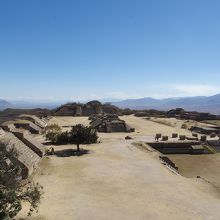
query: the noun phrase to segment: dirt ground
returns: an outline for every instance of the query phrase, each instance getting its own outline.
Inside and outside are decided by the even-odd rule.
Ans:
[[[215,125],[220,126],[220,120],[206,120],[208,121],[204,121],[204,123],[211,124]]]
[[[220,154],[212,154],[208,155],[167,155],[178,167],[180,172],[183,176],[192,178],[193,177],[199,176],[209,182],[214,186],[220,191]]]
[[[182,120],[174,118],[159,118],[153,117],[151,118],[150,119],[150,120],[156,122],[167,125],[173,127],[177,128],[181,128],[183,124],[186,126],[188,127],[186,128],[191,128],[193,126],[204,126],[204,127],[208,125],[208,126],[213,124],[210,123],[214,121],[209,121],[199,122],[192,120]],[[215,121],[216,123],[218,122],[216,121]]]
[[[99,134],[102,143],[82,147],[89,151],[80,156],[71,156],[63,153],[75,148],[75,146],[54,146],[55,150],[60,152],[59,156],[51,156],[44,159],[40,168],[35,176],[35,180],[44,186],[44,196],[39,208],[39,213],[31,218],[37,220],[51,220],[55,219],[76,220],[167,220],[185,220],[187,219],[220,220],[220,197],[218,192],[213,186],[202,179],[195,178],[191,179],[178,175],[174,174],[159,162],[157,153],[148,151],[143,151],[132,145],[132,141],[139,140],[153,136],[158,132],[167,135],[171,135],[173,131],[183,134],[188,133],[188,131],[168,126],[132,116],[124,116],[123,119],[131,126],[136,128],[136,132],[129,134],[135,140],[128,141],[124,140],[126,133]],[[51,120],[51,124],[55,122],[63,126],[69,126],[78,123],[88,124],[87,118],[61,117],[56,117]]]
[[[123,121],[124,119],[128,125],[135,128],[135,132],[129,133],[100,133],[99,135],[101,139],[107,141],[107,140],[114,141],[120,139],[124,139],[124,137],[128,135],[135,138],[138,137],[148,136],[149,137],[154,137],[156,133],[161,133],[162,135],[166,135],[171,137],[172,133],[176,133],[184,135],[191,135],[191,132],[187,130],[176,127],[173,127],[165,125],[160,123],[156,123],[152,121],[143,118],[132,116],[122,116],[120,117]],[[66,126],[71,126],[80,123],[85,125],[89,125],[89,121],[87,117],[54,117],[50,120],[50,124],[59,124],[60,126],[64,126],[63,130],[68,129],[70,129]]]

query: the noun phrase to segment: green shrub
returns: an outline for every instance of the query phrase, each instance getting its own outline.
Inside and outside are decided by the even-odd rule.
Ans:
[[[63,133],[58,133],[55,137],[55,143],[60,145],[61,144],[66,144],[70,143],[69,138],[69,132],[61,132]]]
[[[85,126],[81,124],[76,124],[78,125],[73,126],[70,132],[66,131],[67,132],[60,132],[60,130],[48,130],[45,135],[46,139],[51,141],[52,143],[61,145],[62,144],[73,144],[77,145],[77,149],[79,152],[79,145],[82,144],[89,144],[96,143],[98,139],[97,133],[96,130],[91,127]]]
[[[84,126],[80,124],[78,124],[74,126],[73,127],[69,134],[69,141],[72,145],[73,144],[77,145],[77,151],[79,151],[79,145],[82,144],[89,144],[96,143],[98,139],[97,132],[91,127]]]

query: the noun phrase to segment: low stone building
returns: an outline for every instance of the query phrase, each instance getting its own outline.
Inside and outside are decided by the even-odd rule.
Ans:
[[[194,126],[189,129],[193,132],[194,132],[207,135],[211,135],[212,133],[219,134],[220,134],[220,127],[216,126]]]
[[[198,121],[207,120],[213,120],[217,119],[217,117],[219,116],[208,113],[202,113],[194,111],[186,111],[182,108],[175,108],[177,109],[173,109],[167,112],[167,117],[173,117],[179,119],[194,120]]]
[[[18,121],[14,121],[14,124],[15,128],[19,129],[23,129],[27,130],[33,134],[38,134],[40,133],[42,129],[38,126],[30,121],[26,120],[16,120]]]
[[[134,132],[135,130],[135,129],[128,126],[124,120],[118,119],[120,118],[116,115],[101,115],[103,116],[98,116],[95,118],[93,118],[93,121],[91,121],[90,125],[94,128],[99,132],[108,132],[106,133],[115,132]]]
[[[4,129],[6,131],[11,132],[15,130],[16,129],[23,129],[28,131],[33,134],[39,134],[42,130],[42,128],[30,121],[26,120],[15,120],[13,121],[8,121],[1,124],[0,127]]]
[[[91,101],[85,104],[79,103],[68,103],[66,104],[61,106],[54,111],[54,115],[59,116],[83,116],[100,115],[104,113],[107,114],[115,114],[119,115],[120,114],[120,110],[117,107],[110,104],[102,104],[101,102],[94,100],[95,101]]]
[[[201,154],[205,153],[205,149],[204,146],[201,145],[201,142],[197,141],[181,141],[171,142],[168,141],[164,142],[148,142],[147,144],[156,150],[164,154]]]
[[[48,125],[47,124],[46,119],[43,118],[41,119],[38,117],[34,115],[28,115],[22,114],[24,115],[20,115],[19,118],[22,120],[26,120],[30,121],[39,127],[43,129],[44,128]]]
[[[9,132],[15,129],[14,121],[7,121],[5,122],[0,125],[0,126],[2,129]]]

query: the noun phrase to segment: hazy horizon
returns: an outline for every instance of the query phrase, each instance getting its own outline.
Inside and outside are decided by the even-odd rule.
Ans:
[[[217,94],[216,94],[208,96],[174,96],[163,98],[157,98],[146,96],[147,97],[126,98],[122,99],[110,98],[102,98],[84,99],[59,99],[61,100],[55,99],[37,99],[27,98],[9,99],[2,97],[0,97],[0,100],[2,100],[14,103],[25,103],[40,104],[50,104],[55,103],[59,104],[71,102],[81,102],[83,103],[88,102],[93,100],[97,100],[103,103],[112,102],[118,102],[128,100],[134,100],[151,98],[156,100],[175,99],[193,98],[216,96],[216,95],[220,95],[219,93]]]

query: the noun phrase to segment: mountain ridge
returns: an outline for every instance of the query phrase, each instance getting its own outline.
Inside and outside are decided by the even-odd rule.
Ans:
[[[3,109],[11,107],[11,103],[10,103],[7,101],[3,99],[0,99],[0,110],[4,110]]]
[[[119,101],[114,101],[110,103],[120,108],[128,108],[136,110],[152,109],[159,110],[168,110],[176,108],[183,108],[186,110],[190,111],[207,112],[220,115],[220,93],[212,96],[205,96],[183,97],[167,98],[161,99],[157,99],[149,97],[142,98],[136,99],[127,99]],[[10,102],[4,99],[0,99],[0,110],[3,110],[7,108],[22,108],[26,109],[37,108],[44,108],[53,109],[57,107],[63,103],[61,101],[44,103],[38,102],[16,101],[12,101]],[[102,99],[103,102],[106,99]]]
[[[148,97],[137,99],[128,99],[117,102],[111,102],[118,107],[123,108],[127,108],[139,110],[148,109],[165,110],[169,110],[175,108],[183,108],[187,110],[192,111],[209,112],[215,114],[220,114],[220,94],[215,94],[217,95],[209,96],[204,96],[186,97],[174,98],[156,99]]]

